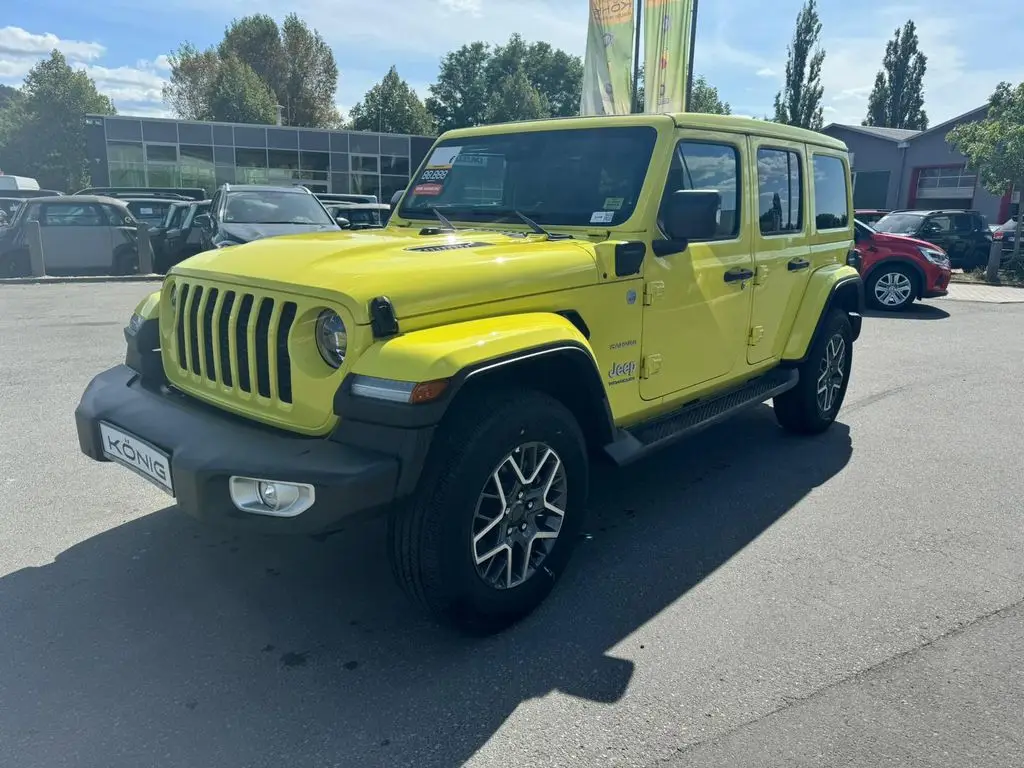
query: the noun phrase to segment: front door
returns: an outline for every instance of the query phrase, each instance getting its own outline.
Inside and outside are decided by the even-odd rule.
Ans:
[[[741,190],[746,151],[745,138],[736,135],[696,131],[681,132],[664,189],[658,225],[662,228],[662,214],[669,195],[680,189],[718,190],[720,197],[719,222],[715,237],[705,241],[691,241],[685,251],[662,257],[654,256],[649,247],[644,269],[644,324],[640,390],[642,399],[649,400],[695,388],[721,378],[745,364],[743,360],[750,309],[750,279],[753,275],[751,228],[751,213]]]
[[[811,253],[805,231],[809,225],[805,213],[805,171],[802,145],[774,140],[751,138],[750,143],[753,182],[755,186],[758,223],[754,230],[755,276],[752,288],[753,305],[747,347],[747,362],[753,366],[776,355],[788,329],[787,320],[791,320],[810,274]]]

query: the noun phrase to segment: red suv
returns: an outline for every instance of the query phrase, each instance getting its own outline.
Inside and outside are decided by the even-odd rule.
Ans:
[[[865,298],[869,304],[881,310],[896,311],[906,309],[917,299],[946,295],[951,273],[950,260],[945,251],[928,242],[909,237],[878,232],[859,220],[855,220],[854,264],[864,280]]]

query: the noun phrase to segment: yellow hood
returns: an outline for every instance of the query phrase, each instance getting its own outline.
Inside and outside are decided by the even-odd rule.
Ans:
[[[321,297],[344,303],[359,323],[369,323],[368,302],[377,296],[388,296],[400,318],[540,293],[553,292],[595,283],[599,278],[592,244],[574,240],[549,241],[538,235],[521,236],[478,230],[436,235],[419,235],[417,228],[407,232],[396,228],[277,237],[200,253],[176,266],[171,273]]]

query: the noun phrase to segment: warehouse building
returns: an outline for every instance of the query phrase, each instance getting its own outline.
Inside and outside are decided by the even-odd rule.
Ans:
[[[922,131],[835,124],[826,125],[823,132],[846,143],[850,152],[854,186],[854,204],[856,209],[974,209],[984,214],[990,223],[1001,224],[1018,212],[1021,200],[1021,190],[994,195],[981,185],[976,173],[968,167],[967,158],[952,147],[947,140],[948,133],[958,125],[984,119],[987,113],[987,105]]]
[[[376,194],[383,202],[407,185],[411,171],[417,167],[433,142],[433,137],[304,128],[133,117],[87,115],[86,136],[92,186],[203,187],[210,195],[221,183],[303,185],[316,192]]]

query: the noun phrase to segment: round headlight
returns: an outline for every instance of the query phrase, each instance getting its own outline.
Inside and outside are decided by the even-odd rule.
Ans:
[[[347,351],[347,330],[340,316],[332,310],[324,310],[316,320],[316,339],[318,348],[323,359],[333,368],[339,368],[344,361]]]

